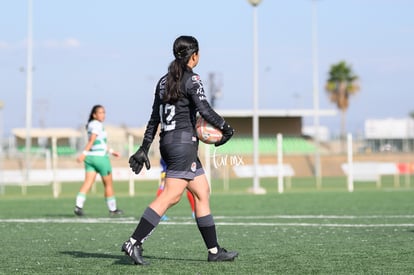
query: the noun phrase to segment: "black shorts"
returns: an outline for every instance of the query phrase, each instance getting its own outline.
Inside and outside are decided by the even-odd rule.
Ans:
[[[190,180],[194,179],[194,177],[204,174],[204,169],[203,171],[202,165],[198,157],[198,147],[196,143],[186,143],[182,144],[165,144],[160,147],[161,156],[165,162],[167,166],[167,170],[166,175],[167,178],[178,178]]]

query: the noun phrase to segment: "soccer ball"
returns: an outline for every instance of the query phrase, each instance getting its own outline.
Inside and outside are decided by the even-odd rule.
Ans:
[[[196,126],[196,131],[198,139],[204,143],[209,144],[213,144],[221,140],[222,136],[222,132],[218,129],[213,126],[205,120],[200,115],[197,119]]]

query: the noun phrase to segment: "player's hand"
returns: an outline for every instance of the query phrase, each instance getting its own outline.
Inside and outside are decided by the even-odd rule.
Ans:
[[[145,151],[142,145],[137,151],[136,153],[132,155],[129,159],[129,165],[132,170],[135,174],[139,174],[143,167],[144,163],[148,171],[151,168],[150,163],[146,150]]]
[[[85,157],[85,155],[84,154],[80,154],[76,159],[76,160],[78,163],[82,163],[84,161]]]
[[[222,136],[221,140],[216,143],[215,144],[216,147],[220,146],[224,144],[233,136],[234,132],[234,130],[229,124],[225,123],[224,124],[221,130],[222,132]]]
[[[117,158],[120,158],[121,156],[121,154],[119,152],[115,151],[111,153],[113,154],[112,155]]]

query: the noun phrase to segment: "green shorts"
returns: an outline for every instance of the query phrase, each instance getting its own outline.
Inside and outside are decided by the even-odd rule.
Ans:
[[[105,156],[86,156],[85,161],[84,159],[85,171],[88,172],[96,172],[98,173],[102,176],[106,176],[112,173],[112,168],[109,157],[107,155]]]

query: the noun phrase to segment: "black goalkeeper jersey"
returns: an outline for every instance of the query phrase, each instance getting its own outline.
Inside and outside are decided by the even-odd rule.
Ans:
[[[225,123],[224,119],[213,110],[207,100],[202,83],[198,74],[194,73],[189,67],[184,73],[181,83],[181,96],[176,103],[163,103],[162,99],[166,86],[167,75],[163,76],[157,84],[153,103],[151,116],[144,135],[144,142],[152,143],[153,139],[160,124],[160,145],[174,143],[191,143],[195,141],[196,137],[195,131],[196,117],[197,112],[214,127],[221,129]]]

